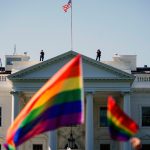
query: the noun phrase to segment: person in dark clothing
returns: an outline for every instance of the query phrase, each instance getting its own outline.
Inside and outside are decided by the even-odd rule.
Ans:
[[[101,56],[101,52],[99,48],[97,51],[97,55],[96,60],[99,60],[100,61]]]
[[[43,61],[44,59],[44,52],[45,51],[41,50],[40,55],[40,61]]]

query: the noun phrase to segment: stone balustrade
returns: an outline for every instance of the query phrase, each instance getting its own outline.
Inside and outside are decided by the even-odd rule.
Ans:
[[[150,74],[137,74],[136,77],[135,82],[150,82]]]
[[[0,75],[0,82],[6,82],[7,80],[7,75]]]
[[[140,88],[141,90],[141,88],[145,89],[149,89],[150,87],[150,74],[135,74],[136,77],[132,85],[132,88],[136,88],[136,89]]]

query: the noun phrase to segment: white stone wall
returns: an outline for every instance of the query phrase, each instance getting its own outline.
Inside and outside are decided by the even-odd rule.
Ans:
[[[0,142],[2,149],[3,150],[4,150],[3,146],[1,145],[5,142],[6,132],[11,123],[12,106],[12,102],[11,98],[12,98],[10,93],[11,87],[9,83],[8,84],[7,80],[5,81],[0,81],[0,106],[2,109],[2,126],[0,128]]]
[[[148,92],[142,93],[142,89],[141,88],[141,92],[137,92],[132,94],[131,97],[131,113],[132,117],[138,124],[140,128],[139,134],[138,135],[139,137],[143,137],[149,135],[150,137],[150,127],[142,127],[142,112],[141,107],[144,106],[149,106],[150,108],[150,92]],[[149,141],[150,143],[150,139],[149,137]]]
[[[111,150],[121,150],[121,143],[112,141],[109,136],[108,128],[104,127],[100,128],[99,125],[99,106],[107,106],[107,99],[106,94],[102,93],[94,97],[93,109],[94,111],[94,150],[99,150],[101,143],[111,144]],[[141,106],[150,106],[150,92],[146,92],[144,89],[140,89],[139,92],[135,92],[131,93],[131,115],[134,120],[138,123],[140,127],[140,131],[138,135],[140,137],[144,140],[146,139],[150,140],[150,128],[141,127]],[[0,105],[2,108],[2,127],[0,127],[0,143],[3,143],[5,139],[5,135],[8,128],[11,122],[12,104],[12,98],[10,94],[11,88],[11,84],[8,82],[2,81],[4,82],[0,82]],[[121,89],[123,91],[128,91],[130,87],[128,82],[114,82],[116,81],[108,82],[105,80],[99,83],[99,82],[90,80],[84,84],[85,90],[93,91],[95,90],[100,91],[104,91],[108,90],[109,91],[114,90],[112,91],[117,91]],[[118,74],[116,74],[112,71],[105,69],[101,68],[97,63],[97,65],[89,63],[84,63],[84,77],[96,77],[94,78],[101,77],[116,77],[117,79]],[[28,74],[23,75],[26,78],[37,78],[42,76],[42,78],[47,78],[48,76],[52,76],[55,72],[57,70],[65,63],[64,59],[62,62],[51,62],[51,65],[47,65],[47,67],[38,68],[38,71],[33,71]],[[44,150],[48,150],[48,137],[46,133],[31,139],[20,147],[19,150],[32,150],[32,145],[38,143],[43,145]],[[132,67],[135,67],[136,59],[131,63],[124,61],[124,57],[119,57],[119,60],[114,60],[114,63],[109,64],[115,67],[130,72]],[[83,128],[74,128],[74,135],[81,150],[85,150],[85,133],[86,129],[84,125]],[[133,84],[133,88],[138,88],[142,88],[141,87],[146,89],[150,89],[150,79],[149,75],[145,75],[144,79],[139,76],[139,80],[135,80]],[[14,84],[19,90],[26,90],[30,91],[30,89],[28,88],[35,89],[35,91],[44,83],[39,81],[35,83],[30,83],[24,82],[23,84],[18,82]],[[62,149],[64,145],[64,142],[66,142],[70,132],[70,129],[66,130],[66,128],[61,128],[58,133],[58,149]],[[122,106],[123,104],[122,99],[118,96],[118,100]],[[16,62],[16,70],[21,69],[19,65]],[[120,58],[122,59],[120,63]]]

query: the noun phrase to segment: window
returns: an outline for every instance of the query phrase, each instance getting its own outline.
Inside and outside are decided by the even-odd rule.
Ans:
[[[41,144],[33,144],[33,150],[43,150],[43,145]]]
[[[99,115],[100,119],[99,117],[99,123],[100,127],[107,127],[108,126],[107,115],[107,107],[100,107],[99,111]]]
[[[110,150],[110,144],[100,144],[100,150]]]
[[[6,81],[6,76],[0,76],[0,81]]]
[[[142,126],[150,126],[150,107],[142,107]]]
[[[150,150],[150,144],[142,144],[142,150]]]
[[[2,81],[6,81],[6,76],[2,76]]]
[[[13,63],[13,61],[21,61],[21,58],[6,58],[6,64],[8,65],[12,65]]]

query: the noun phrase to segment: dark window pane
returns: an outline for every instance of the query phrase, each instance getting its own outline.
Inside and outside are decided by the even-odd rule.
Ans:
[[[43,145],[41,144],[33,144],[33,150],[43,150]]]
[[[110,144],[100,144],[100,150],[110,150]]]
[[[143,144],[142,146],[142,150],[150,150],[150,144]]]
[[[99,121],[100,119],[100,126],[103,127],[107,127],[108,126],[107,117],[107,107],[100,107],[100,116],[99,114],[100,118]]]
[[[142,126],[150,126],[150,107],[142,107]]]
[[[13,63],[13,61],[21,61],[21,58],[7,58],[6,61],[7,66],[8,65],[12,65]]]

